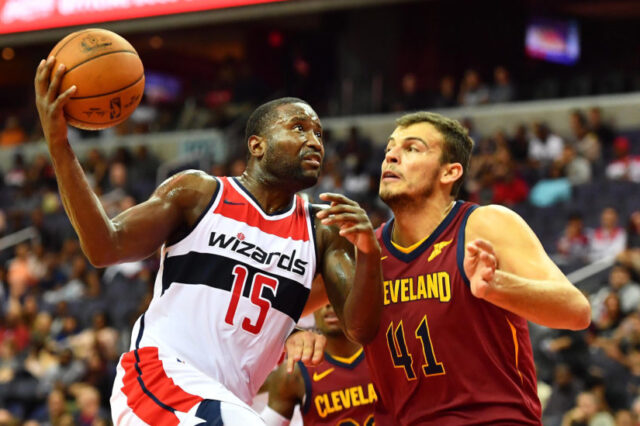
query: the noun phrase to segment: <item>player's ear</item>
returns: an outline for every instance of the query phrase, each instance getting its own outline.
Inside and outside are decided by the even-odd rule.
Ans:
[[[444,184],[453,183],[458,180],[462,178],[463,172],[463,166],[459,163],[451,163],[444,165],[444,170],[441,176],[441,182]]]
[[[267,140],[261,136],[255,135],[251,135],[248,140],[248,149],[251,156],[259,159],[263,156],[266,151],[267,145]]]

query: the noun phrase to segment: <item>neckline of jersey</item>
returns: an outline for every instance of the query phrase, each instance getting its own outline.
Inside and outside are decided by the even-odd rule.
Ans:
[[[265,219],[272,220],[279,220],[293,213],[296,207],[296,193],[292,198],[288,206],[272,213],[268,213],[262,208],[257,200],[250,191],[244,187],[237,177],[232,177],[228,180],[235,188]]]
[[[436,228],[433,233],[413,250],[409,252],[405,253],[395,247],[391,239],[393,225],[395,218],[391,218],[384,226],[382,232],[382,239],[387,251],[397,259],[407,263],[412,261],[423,253],[435,242],[454,219],[463,203],[462,201],[457,200],[454,206]]]

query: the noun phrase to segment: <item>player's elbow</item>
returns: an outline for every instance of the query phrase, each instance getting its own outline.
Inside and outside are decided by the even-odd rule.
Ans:
[[[591,319],[591,308],[589,303],[586,297],[582,296],[581,300],[578,302],[576,304],[571,315],[572,323],[569,329],[574,330],[581,330],[585,329],[590,325]]]

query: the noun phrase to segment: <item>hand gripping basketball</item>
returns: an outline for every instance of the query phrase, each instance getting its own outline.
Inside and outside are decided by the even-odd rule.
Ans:
[[[42,60],[37,69],[35,79],[35,83],[36,105],[41,122],[44,134],[49,143],[54,143],[58,141],[65,141],[67,136],[67,123],[63,112],[63,108],[70,98],[77,90],[75,85],[70,87],[60,94],[60,81],[65,69],[64,64],[59,64],[53,73],[53,77],[50,78],[53,67],[55,63],[55,58],[49,57],[46,61]]]

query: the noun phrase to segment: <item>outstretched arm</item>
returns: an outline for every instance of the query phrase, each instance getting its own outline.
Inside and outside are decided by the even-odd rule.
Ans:
[[[548,327],[578,330],[586,328],[590,321],[590,306],[585,296],[569,281],[548,256],[536,236],[524,220],[514,212],[506,208],[498,206],[486,206],[476,210],[469,218],[465,234],[466,248],[464,263],[465,272],[470,281],[471,290],[474,295],[521,316],[528,320]]]
[[[380,262],[381,250],[374,233],[372,225],[363,209],[355,202],[339,194],[322,194],[319,198],[332,203],[329,207],[318,212],[316,216],[320,220],[323,233],[322,272],[328,297],[342,323],[346,336],[362,345],[370,342],[375,336],[378,330],[382,308],[382,275]]]
[[[56,61],[52,57],[38,65],[35,81],[36,104],[54,168],[63,205],[80,240],[84,253],[92,264],[101,267],[120,262],[142,259],[153,253],[180,225],[185,219],[185,212],[198,206],[197,192],[211,191],[211,181],[207,184],[201,175],[194,173],[187,173],[173,177],[158,188],[149,200],[124,212],[112,220],[108,218],[98,198],[92,190],[79,162],[67,140],[67,125],[62,108],[76,89],[73,87],[59,95],[60,82],[64,71],[64,65],[59,64],[53,77],[50,79],[51,70]]]

